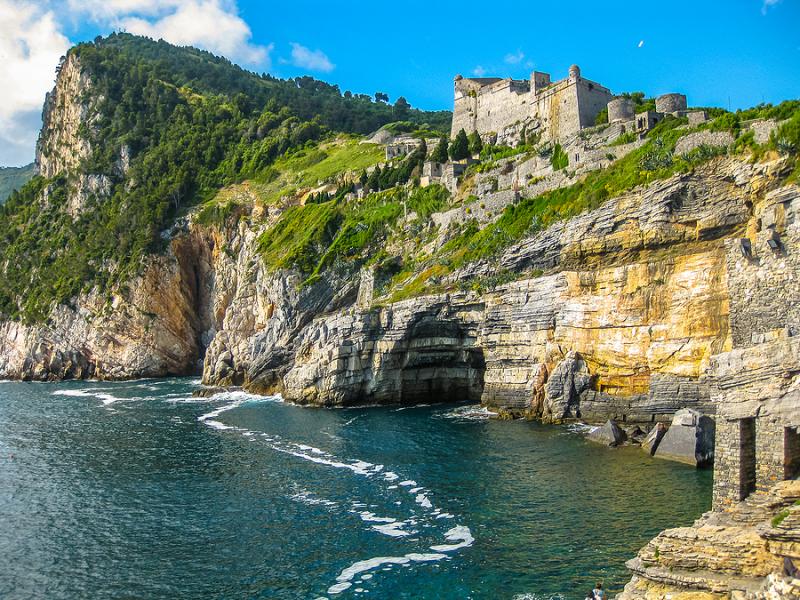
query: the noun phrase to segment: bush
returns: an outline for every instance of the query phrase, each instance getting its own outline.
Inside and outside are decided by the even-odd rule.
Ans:
[[[550,159],[551,164],[555,172],[566,168],[569,164],[569,159],[566,153],[562,148],[560,144],[556,143],[553,149]]]

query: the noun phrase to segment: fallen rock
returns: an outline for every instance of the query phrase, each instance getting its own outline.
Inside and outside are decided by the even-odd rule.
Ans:
[[[713,464],[714,454],[714,441],[715,423],[712,419],[695,410],[686,408],[676,412],[671,425],[656,448],[654,456],[660,458],[681,462],[699,467],[704,467]]]
[[[637,444],[641,444],[645,440],[647,433],[638,426],[632,426],[624,429],[626,435],[629,442]]]
[[[652,456],[653,456],[667,431],[667,426],[662,423],[658,423],[648,434],[642,443],[642,449],[648,452]]]
[[[609,419],[606,424],[593,430],[586,436],[589,441],[603,444],[609,446],[616,446],[620,445],[626,441],[627,437],[626,433],[617,425],[615,421]]]

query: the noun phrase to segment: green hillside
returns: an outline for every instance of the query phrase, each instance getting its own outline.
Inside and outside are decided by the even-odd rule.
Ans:
[[[12,191],[19,189],[33,177],[34,173],[34,164],[30,164],[22,167],[0,167],[0,205],[10,196]]]
[[[194,48],[176,46],[126,34],[116,34],[74,47],[70,52],[78,57],[82,68],[90,74],[93,85],[86,93],[95,113],[87,117],[94,125],[81,131],[95,151],[81,170],[106,176],[113,182],[110,198],[90,198],[76,220],[64,210],[74,178],[68,175],[49,182],[36,177],[0,209],[0,262],[6,265],[0,281],[0,314],[32,320],[44,320],[54,302],[64,302],[86,287],[123,282],[142,265],[142,255],[160,250],[164,244],[161,232],[190,207],[213,198],[222,187],[248,179],[265,179],[273,163],[288,152],[317,145],[342,133],[364,134],[392,121],[405,120],[429,130],[449,132],[451,112],[421,112],[401,102],[396,106],[361,95],[355,95],[309,77],[282,80],[246,71],[227,60]],[[130,167],[123,177],[117,167],[123,147],[130,151]],[[48,203],[37,205],[36,196],[48,186]]]

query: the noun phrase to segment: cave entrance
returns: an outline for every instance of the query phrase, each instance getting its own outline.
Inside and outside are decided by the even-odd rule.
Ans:
[[[400,371],[401,402],[405,403],[428,402],[480,402],[484,386],[485,360],[483,350],[476,345],[476,339],[462,323],[453,319],[444,319],[431,315],[422,318],[409,329],[405,350]]]

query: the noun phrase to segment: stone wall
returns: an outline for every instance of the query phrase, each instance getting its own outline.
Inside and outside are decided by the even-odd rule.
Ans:
[[[701,146],[707,146],[715,148],[726,147],[733,143],[733,136],[727,132],[714,132],[706,130],[693,133],[687,135],[678,140],[675,147],[675,154],[680,156],[688,153]]]
[[[731,299],[731,325],[734,347],[745,347],[760,343],[781,334],[784,329],[800,332],[800,279],[796,276],[800,269],[800,189],[795,185],[768,192],[764,202],[756,206],[756,218],[761,224],[760,231],[751,231],[749,238],[730,240],[726,243],[728,285]],[[774,250],[769,244],[771,240],[778,245]],[[773,235],[779,236],[774,241]]]

